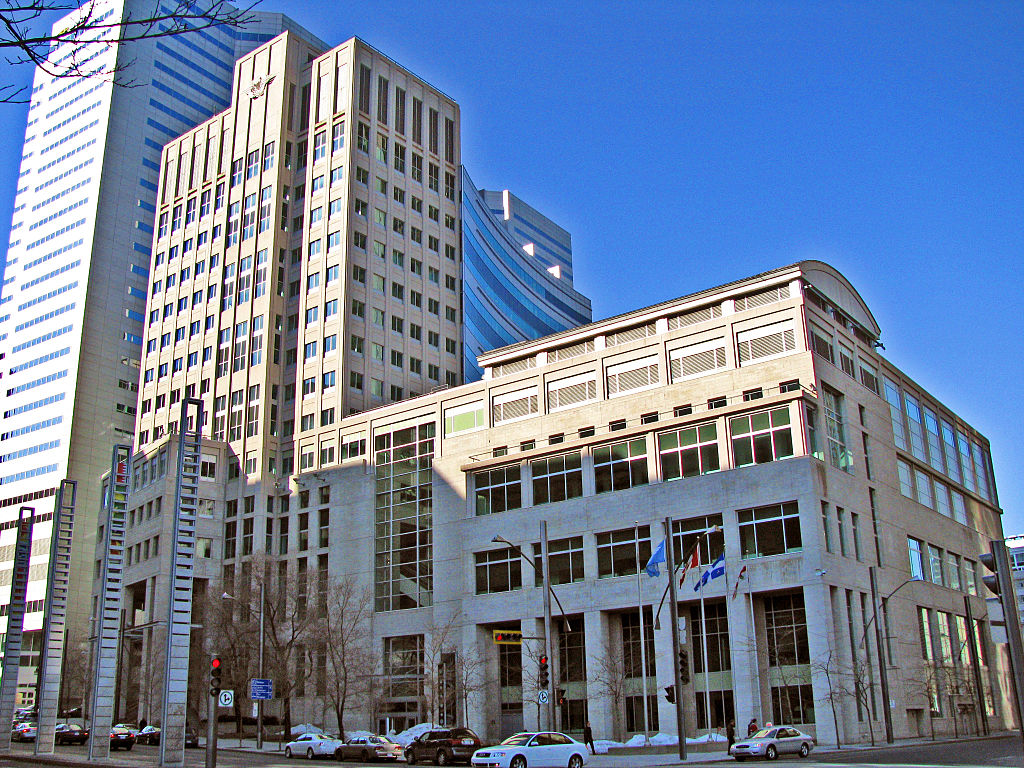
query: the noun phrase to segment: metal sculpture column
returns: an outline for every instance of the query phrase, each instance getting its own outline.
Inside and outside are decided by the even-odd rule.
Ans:
[[[12,722],[17,691],[21,652],[32,533],[34,518],[34,509],[30,507],[20,507],[8,615],[7,631],[4,646],[3,668],[0,677],[0,723],[5,724],[0,729],[0,752],[10,752],[11,730],[5,725]]]
[[[89,761],[109,758],[110,742],[109,735],[114,713],[121,611],[124,570],[126,514],[128,503],[131,451],[130,445],[114,445],[106,504],[106,521],[104,527],[104,554],[101,571],[102,592],[98,616],[91,712],[92,716],[89,740]]]
[[[196,517],[201,446],[202,402],[190,397],[182,402],[177,461],[177,477],[172,555],[173,562],[170,576],[160,748],[160,766],[183,766],[187,703]]]
[[[61,673],[64,650],[68,593],[70,577],[70,561],[76,492],[76,481],[66,479],[61,481],[56,500],[52,523],[46,595],[44,609],[42,656],[38,673],[39,679],[38,724],[34,750],[36,755],[53,753],[56,722],[58,714]]]

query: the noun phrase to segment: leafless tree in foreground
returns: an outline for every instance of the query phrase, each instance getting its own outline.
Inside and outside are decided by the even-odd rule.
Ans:
[[[97,63],[93,55],[110,44],[131,43],[154,38],[173,37],[222,26],[245,26],[256,20],[251,12],[258,0],[242,8],[235,8],[224,0],[194,3],[190,0],[151,0],[143,12],[106,15],[107,6],[96,0],[80,3],[76,0],[0,0],[0,49],[8,65],[33,64],[51,77],[60,78],[84,77],[110,80],[118,85],[131,85],[123,75],[130,62],[122,59],[120,63]],[[30,86],[0,85],[0,103],[23,103],[30,97]],[[68,15],[66,26],[50,27],[61,15]],[[65,45],[73,46],[66,54],[50,55]]]

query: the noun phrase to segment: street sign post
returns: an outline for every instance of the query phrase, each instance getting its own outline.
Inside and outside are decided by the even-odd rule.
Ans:
[[[255,700],[269,700],[273,698],[273,679],[268,679],[254,678],[250,680],[250,699]]]

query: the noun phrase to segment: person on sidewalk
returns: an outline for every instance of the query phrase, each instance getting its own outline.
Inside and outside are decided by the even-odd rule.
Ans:
[[[732,749],[731,748],[735,741],[735,721],[732,719],[730,719],[727,724],[726,729],[727,740],[728,744],[727,747],[727,751]]]
[[[591,750],[592,755],[596,755],[596,751],[594,743],[592,728],[590,722],[587,721],[583,730],[584,742]]]
[[[752,718],[748,724],[747,729],[747,736],[750,737],[754,735],[758,730],[758,726],[756,718]]]

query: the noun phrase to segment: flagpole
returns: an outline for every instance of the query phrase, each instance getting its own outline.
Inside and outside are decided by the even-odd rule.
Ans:
[[[702,574],[700,586],[700,599],[702,630],[701,633],[702,641],[705,696],[705,704],[707,735],[707,741],[710,741],[711,730],[710,711],[709,684],[709,662],[707,642],[707,628],[705,610],[704,588],[706,582]],[[709,548],[709,561],[710,559],[710,546]]]
[[[637,567],[637,581],[641,661],[641,676],[644,725],[644,744],[649,746],[649,721],[647,687],[646,654],[642,595],[641,590],[642,581],[641,576],[639,546],[639,528],[638,521],[634,521],[634,534],[635,552]]]
[[[752,703],[756,704],[756,708],[757,714],[763,727],[764,720],[762,711],[759,664],[759,658],[757,646],[757,638],[754,607],[754,599],[752,579],[752,570],[748,576],[748,596],[750,615],[750,635],[753,647],[755,683],[754,690],[754,700]]]

